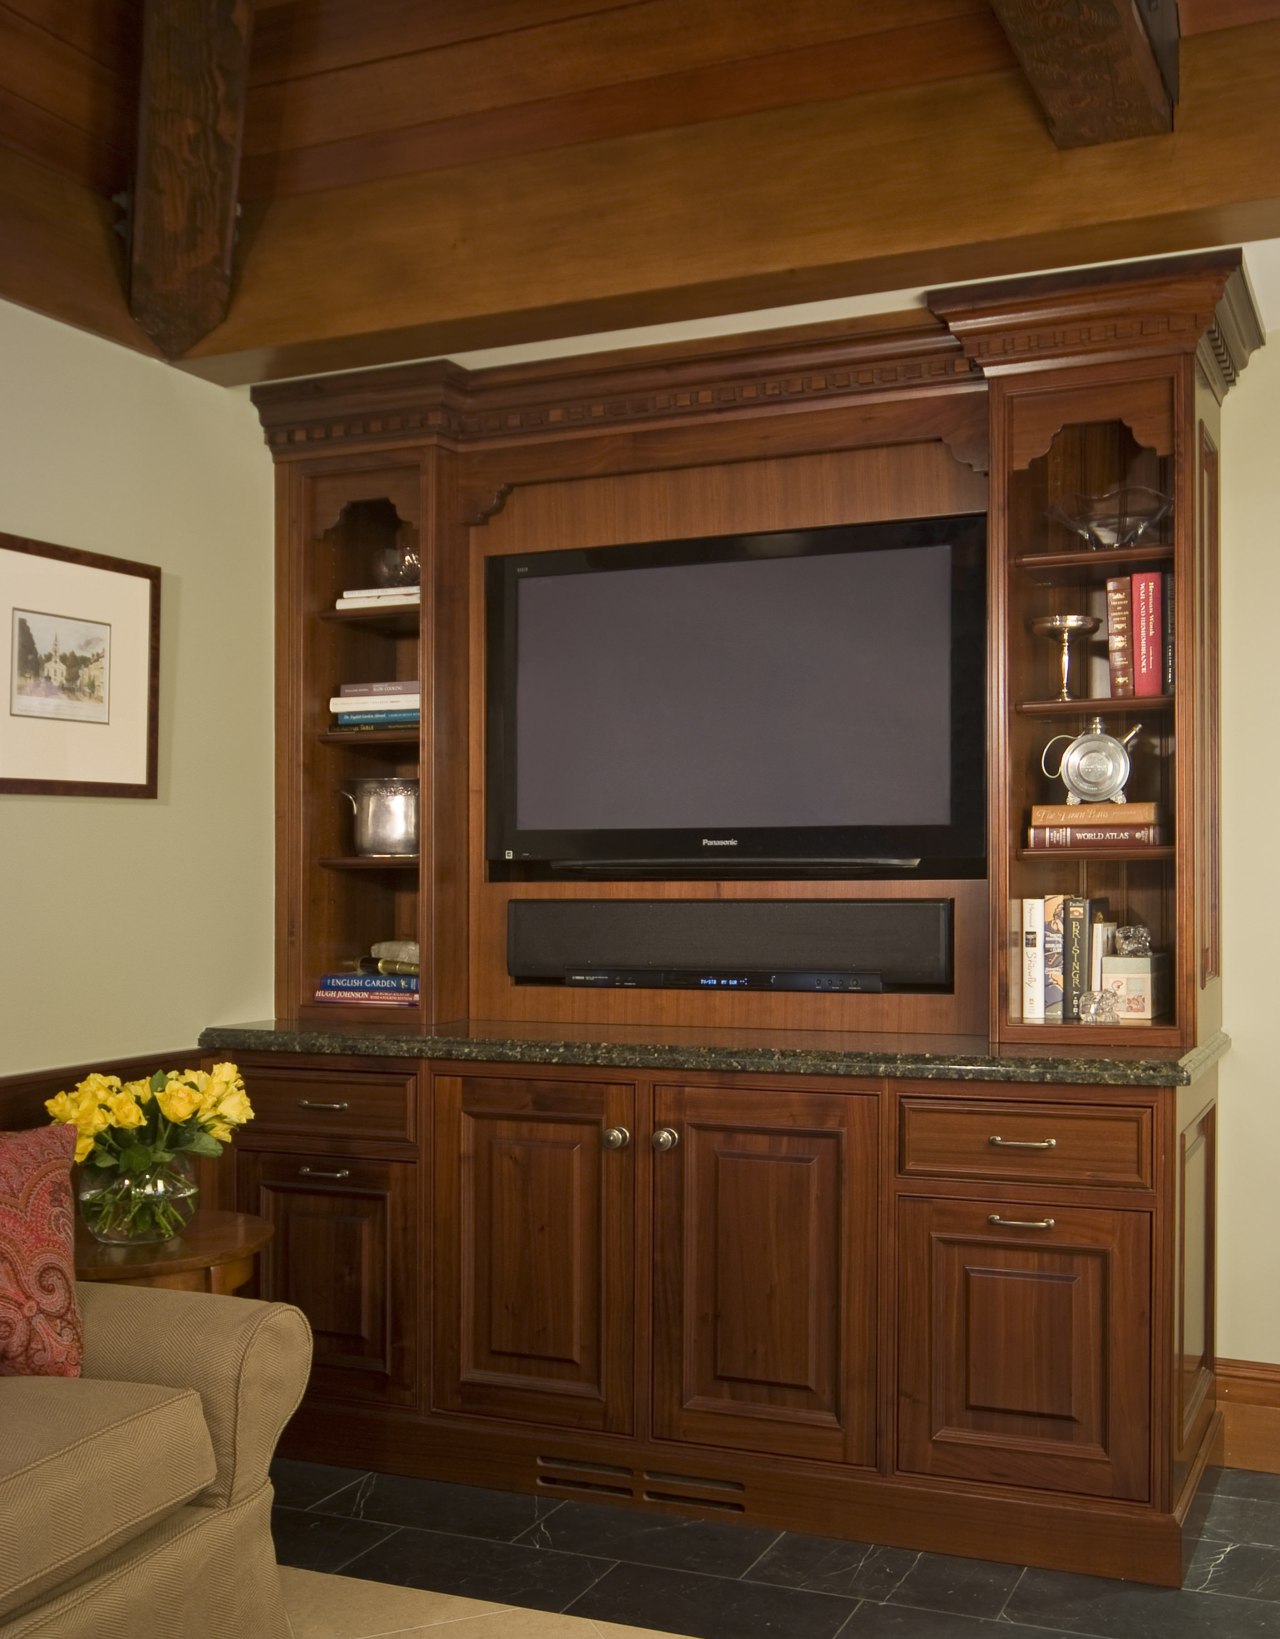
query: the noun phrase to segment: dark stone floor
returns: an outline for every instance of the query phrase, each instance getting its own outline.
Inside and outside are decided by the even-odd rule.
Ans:
[[[1060,1639],[1280,1639],[1280,1477],[1223,1469],[1209,1471],[1197,1505],[1199,1535],[1183,1589],[1176,1590],[592,1504],[544,1499],[279,1459],[274,1466],[276,1545],[282,1564],[712,1639]]]

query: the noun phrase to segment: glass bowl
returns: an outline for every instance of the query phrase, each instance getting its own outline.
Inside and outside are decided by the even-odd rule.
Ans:
[[[1099,496],[1074,492],[1063,496],[1060,502],[1045,509],[1049,518],[1067,527],[1092,549],[1111,549],[1136,545],[1152,533],[1172,508],[1171,498],[1156,490],[1136,485],[1119,486]]]

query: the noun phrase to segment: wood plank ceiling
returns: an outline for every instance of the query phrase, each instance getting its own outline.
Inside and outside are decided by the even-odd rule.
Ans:
[[[1280,235],[1280,0],[798,0],[256,0],[4,0],[0,3],[0,295],[223,382],[241,382],[714,313]]]

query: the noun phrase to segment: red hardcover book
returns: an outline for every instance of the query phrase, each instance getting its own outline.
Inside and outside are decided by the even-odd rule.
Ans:
[[[1164,636],[1162,610],[1162,574],[1156,570],[1133,573],[1131,593],[1133,692],[1136,697],[1158,696],[1163,692],[1164,668]]]
[[[1111,697],[1126,697],[1134,694],[1134,669],[1130,626],[1131,580],[1129,576],[1108,578],[1106,585],[1107,631]]]

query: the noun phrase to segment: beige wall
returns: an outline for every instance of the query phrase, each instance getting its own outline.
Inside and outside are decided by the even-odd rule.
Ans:
[[[157,800],[0,795],[0,1074],[191,1046],[208,1022],[269,1017],[272,1004],[272,468],[247,394],[225,391],[6,303],[0,306],[0,531],[161,566],[162,608],[159,793]]]
[[[1219,1355],[1242,1360],[1280,1362],[1280,1281],[1275,1277],[1280,1234],[1280,984],[1277,979],[1280,858],[1275,840],[1280,806],[1280,758],[1272,736],[1280,644],[1280,397],[1280,331],[1251,360],[1223,407],[1223,624],[1224,1024],[1234,1044],[1221,1069],[1219,1304]]]

